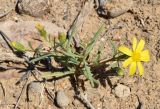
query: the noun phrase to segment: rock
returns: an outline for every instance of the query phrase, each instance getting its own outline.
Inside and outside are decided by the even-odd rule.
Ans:
[[[130,94],[130,88],[124,85],[120,84],[118,84],[115,88],[115,95],[120,98],[128,97]]]
[[[49,0],[19,0],[18,5],[17,3],[18,12],[25,14],[31,15],[32,16],[37,17],[44,16],[42,15],[46,14],[46,12],[49,12],[50,8],[49,10],[50,5],[49,7],[50,3]]]
[[[142,4],[146,4],[159,5],[160,3],[160,1],[158,0],[137,0],[137,2]]]
[[[27,93],[28,98],[27,96],[29,102],[31,102],[30,106],[34,106],[36,108],[40,108],[42,104],[43,102],[44,104],[43,100],[44,96],[44,87],[42,83],[38,82],[31,82],[28,86],[28,91],[27,89],[28,93],[27,91],[28,95]],[[34,107],[29,107],[32,108]]]
[[[43,26],[44,24],[45,29],[50,36],[51,38],[52,39],[56,37],[57,37],[59,32],[63,32],[66,33],[66,30],[57,26],[54,24],[50,22],[44,21],[24,21],[16,22],[9,20],[8,21],[2,22],[0,22],[0,30],[4,33],[13,41],[17,41],[21,43],[26,47],[28,47],[28,42],[30,41],[33,45],[34,48],[38,47],[41,41],[40,42],[40,38],[41,38],[39,33],[35,27],[36,23],[40,22]],[[4,44],[6,44],[2,38],[1,36],[0,38],[0,46],[1,44],[4,48]]]
[[[63,90],[59,90],[57,93],[56,100],[57,105],[62,108],[68,106],[70,102],[69,98],[68,97]]]
[[[99,11],[98,12],[98,13],[103,15],[104,16],[112,18],[117,17],[123,14],[128,11],[132,7],[134,3],[133,0],[113,0],[110,2],[106,2],[106,4],[103,4],[101,8],[103,8]]]

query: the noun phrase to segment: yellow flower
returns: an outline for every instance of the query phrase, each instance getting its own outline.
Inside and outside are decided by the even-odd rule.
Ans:
[[[39,30],[41,31],[45,28],[44,27],[42,24],[38,23],[37,22],[35,27]]]
[[[138,65],[139,75],[143,75],[144,71],[143,65],[142,65],[141,61],[147,62],[150,61],[150,57],[149,52],[148,50],[143,50],[145,43],[145,41],[141,39],[139,43],[137,45],[137,40],[134,36],[133,41],[132,49],[134,50],[131,50],[128,48],[124,46],[120,46],[118,50],[125,54],[129,56],[130,57],[123,62],[123,67],[126,68],[130,63],[129,74],[130,75],[136,74],[135,73]]]

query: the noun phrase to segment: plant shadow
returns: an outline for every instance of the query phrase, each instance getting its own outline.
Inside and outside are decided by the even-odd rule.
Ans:
[[[92,69],[94,76],[94,77],[97,81],[98,79],[100,83],[103,87],[105,87],[107,86],[107,84],[110,86],[111,89],[112,87],[113,86],[109,77],[114,76],[118,76],[117,72],[113,69],[112,68],[108,70],[106,70],[109,66],[109,64],[106,64],[93,68]],[[107,80],[107,83],[106,82]]]

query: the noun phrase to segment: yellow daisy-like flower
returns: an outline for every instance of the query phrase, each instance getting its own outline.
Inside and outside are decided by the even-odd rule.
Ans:
[[[141,39],[139,43],[137,45],[137,40],[134,36],[133,41],[132,49],[134,50],[131,50],[128,48],[124,46],[120,46],[118,50],[125,54],[129,56],[130,57],[123,62],[123,67],[126,68],[130,63],[129,74],[130,75],[136,74],[135,73],[138,65],[139,75],[143,75],[144,71],[143,65],[142,65],[141,61],[147,62],[150,61],[150,57],[149,52],[148,50],[143,50],[145,43],[145,41]]]

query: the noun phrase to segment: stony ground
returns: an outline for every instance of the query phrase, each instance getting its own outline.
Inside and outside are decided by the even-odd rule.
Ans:
[[[151,61],[147,63],[144,63],[145,73],[141,79],[138,75],[131,77],[127,76],[128,70],[125,70],[126,74],[124,77],[110,75],[110,72],[98,70],[98,72],[102,76],[98,78],[101,84],[98,88],[92,88],[88,81],[84,82],[85,89],[83,91],[85,98],[97,109],[160,109],[160,33],[160,2],[157,0],[133,0],[133,2],[126,0],[111,0],[112,2],[107,2],[102,8],[107,11],[102,15],[98,15],[96,9],[93,9],[91,13],[84,21],[82,25],[78,28],[77,35],[84,44],[89,41],[101,25],[104,24],[106,30],[106,34],[102,38],[97,44],[105,43],[105,46],[103,54],[104,57],[111,57],[111,48],[109,44],[106,40],[109,38],[114,39],[117,46],[120,44],[124,44],[131,46],[133,36],[146,41],[145,49],[150,49]],[[0,0],[0,30],[13,40],[17,40],[26,44],[28,40],[34,42],[36,47],[38,33],[34,27],[36,22],[41,22],[46,28],[49,33],[54,37],[58,36],[58,32],[65,32],[69,29],[76,17],[79,11],[81,11],[85,3],[85,0],[45,0],[40,4],[35,6],[38,0],[28,0],[30,3],[23,3],[16,5],[17,4],[16,0]],[[68,105],[63,108],[66,109],[85,109],[87,106],[80,100],[75,96],[74,88],[72,82],[69,77],[62,78],[57,80],[48,81],[45,83],[36,81],[32,75],[26,83],[27,87],[22,91],[25,81],[24,81],[17,85],[16,83],[24,73],[17,69],[9,69],[8,66],[18,66],[24,68],[24,65],[14,63],[10,62],[6,63],[0,61],[0,109],[10,109],[16,106],[17,102],[18,102],[17,108],[24,109],[58,109],[58,105]],[[0,56],[3,56],[3,53],[8,53],[5,43],[0,36]],[[94,49],[92,60],[96,54],[97,46]],[[57,96],[60,101],[57,103]],[[9,58],[10,54],[5,56]],[[7,69],[3,68],[7,65]],[[21,95],[19,100],[20,93]]]

